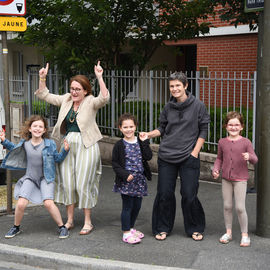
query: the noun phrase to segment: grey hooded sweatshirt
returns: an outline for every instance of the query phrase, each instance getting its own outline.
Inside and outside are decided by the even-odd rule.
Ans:
[[[194,148],[198,138],[206,139],[208,127],[210,121],[210,117],[203,102],[193,96],[190,92],[186,92],[188,97],[183,103],[178,102],[174,97],[171,97],[169,101],[165,106],[160,116],[160,125],[158,129],[160,132],[162,138],[159,149],[159,158],[170,163],[178,163],[182,162],[188,158]]]

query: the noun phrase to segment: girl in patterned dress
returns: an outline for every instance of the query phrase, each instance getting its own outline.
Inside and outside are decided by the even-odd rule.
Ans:
[[[114,146],[112,156],[112,166],[116,176],[113,191],[121,194],[122,202],[121,222],[122,224],[123,236],[122,240],[127,243],[132,244],[139,243],[144,236],[142,232],[138,231],[134,228],[135,222],[140,210],[143,196],[147,196],[147,186],[146,179],[151,180],[152,175],[147,161],[152,158],[152,153],[149,141],[146,136],[135,137],[135,132],[137,124],[136,118],[131,114],[126,113],[119,117],[118,126],[124,137],[125,138],[119,140]]]

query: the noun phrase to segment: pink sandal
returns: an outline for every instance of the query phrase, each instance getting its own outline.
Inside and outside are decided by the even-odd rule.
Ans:
[[[144,234],[142,232],[138,231],[135,229],[131,229],[131,233],[135,236],[141,239],[144,238]]]
[[[141,242],[141,240],[138,236],[137,238],[134,234],[129,235],[127,238],[122,238],[123,242],[130,244],[136,244]]]

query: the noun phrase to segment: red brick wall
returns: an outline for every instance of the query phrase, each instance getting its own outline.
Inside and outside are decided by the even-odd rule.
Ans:
[[[212,28],[213,26],[216,27],[221,27],[228,26],[232,25],[229,23],[231,22],[223,21],[219,18],[219,11],[223,9],[224,8],[220,5],[215,8],[216,15],[215,17],[208,15],[208,16],[207,20],[198,19],[198,22],[204,22],[202,21],[211,22],[212,24]]]
[[[245,34],[243,35],[220,36],[201,38],[196,39],[197,47],[197,69],[198,71],[200,66],[208,66],[209,71],[256,71],[257,55],[257,34]]]
[[[219,36],[205,37],[193,39],[186,40],[172,41],[166,41],[165,44],[170,46],[173,45],[175,46],[180,45],[189,45],[193,44],[197,45],[197,69],[198,71],[200,66],[207,66],[209,71],[248,71],[252,72],[256,70],[257,58],[257,34],[251,34],[232,35],[224,36]]]
[[[239,106],[248,103],[248,107],[252,106],[252,100],[253,96],[251,83],[240,79],[244,79],[248,76],[252,76],[254,71],[257,69],[257,50],[258,36],[255,32],[251,34],[244,34],[234,35],[201,37],[188,40],[170,41],[165,42],[166,45],[197,45],[197,71],[200,70],[200,66],[208,67],[208,73],[209,71],[212,79],[215,76],[220,77],[221,72],[223,72],[223,77],[227,77],[229,71],[231,80],[234,77],[239,80],[235,83],[231,81],[225,83],[218,80],[205,81],[203,85],[201,81],[201,90],[204,86],[205,91],[204,102],[211,106],[215,105],[224,107]],[[220,27],[233,26],[227,22],[221,21],[218,15],[214,18],[209,15],[207,21],[212,23],[216,27]],[[216,11],[220,10],[223,7],[217,6]]]
[[[235,83],[231,81],[221,84],[221,81],[211,82],[211,87],[210,95],[206,94],[206,99],[210,99],[210,104],[212,105],[217,104],[217,106],[227,107],[227,101],[229,106],[233,106],[234,102],[233,101],[235,98],[235,106],[240,106],[242,100],[243,107],[247,107],[244,105],[248,100],[249,107],[252,106],[252,84],[247,85],[247,81],[241,81],[241,71],[242,73],[242,79],[246,79],[248,75],[247,72],[250,72],[249,76],[251,76],[256,69],[257,59],[257,34],[248,34],[244,35],[236,35],[215,37],[203,38],[197,39],[197,70],[199,70],[200,66],[207,66],[210,73],[211,77],[215,76],[214,72],[217,72],[216,76],[220,77],[220,72],[225,72],[222,77],[227,77],[230,71],[230,78],[235,78],[239,80]],[[209,84],[207,83],[204,85],[207,90],[209,88]],[[227,91],[229,91],[229,101],[227,98]],[[216,102],[214,97],[216,92]],[[247,89],[249,89],[249,93],[247,93]],[[221,97],[221,92],[222,94],[222,100]]]
[[[209,82],[201,83],[201,88],[206,89],[204,102],[212,106],[215,104],[218,106],[227,107],[227,103],[229,106],[240,106],[248,101],[249,107],[252,106],[252,100],[253,96],[251,83],[247,87],[247,82],[240,80],[242,71],[242,79],[246,79],[249,71],[251,77],[256,70],[257,58],[257,34],[243,34],[241,35],[215,36],[198,38],[189,40],[180,40],[176,42],[167,41],[166,45],[184,45],[197,44],[197,70],[200,70],[200,66],[208,67],[208,72],[210,72],[211,78],[215,77],[220,78],[221,71],[223,74],[223,78],[228,76],[228,71],[230,74],[230,79],[235,78],[239,80],[235,83],[231,81],[222,84],[220,80],[212,80],[209,88]],[[227,98],[228,94],[227,91],[229,91],[229,101]],[[232,101],[235,99],[235,103]]]

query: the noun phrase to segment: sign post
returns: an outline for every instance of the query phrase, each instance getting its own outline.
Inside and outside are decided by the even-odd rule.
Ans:
[[[258,110],[256,113],[256,121],[258,121],[256,128],[256,137],[258,148],[257,150],[259,158],[257,177],[257,209],[256,232],[259,236],[270,238],[270,218],[269,205],[270,187],[269,183],[270,173],[269,165],[270,159],[269,151],[270,152],[269,136],[270,130],[270,64],[270,53],[269,49],[270,43],[270,30],[269,26],[270,20],[270,1],[265,1],[263,16],[261,18],[264,20],[260,20],[259,31],[262,30],[262,35],[259,36],[259,40],[260,44],[258,54],[258,79],[257,100]]]
[[[9,86],[9,74],[8,69],[9,71],[8,62],[8,58],[7,37],[7,32],[3,31],[2,34],[2,45],[3,61],[3,65],[4,93],[4,104],[5,110],[6,138],[10,140],[11,139],[10,118],[10,107]],[[12,187],[11,174],[10,170],[6,170],[6,176],[7,196],[7,214],[12,214]]]
[[[4,94],[4,98],[6,129],[6,138],[10,140],[11,139],[10,112],[10,105],[9,82],[9,77],[8,56],[7,35],[7,31],[26,31],[27,25],[25,18],[17,17],[0,17],[0,28],[2,39],[2,48],[3,64]],[[0,15],[22,16],[26,14],[26,0],[0,0]],[[10,170],[6,170],[7,199],[7,214],[12,214],[12,187],[11,174]]]

